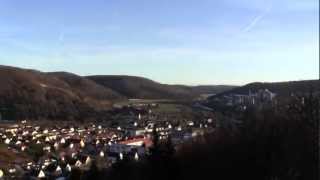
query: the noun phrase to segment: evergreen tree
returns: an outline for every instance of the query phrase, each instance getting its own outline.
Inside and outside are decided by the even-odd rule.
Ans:
[[[156,131],[156,127],[154,127],[153,130],[152,134],[152,138],[153,144],[151,148],[150,147],[151,158],[156,159],[158,159],[160,155],[160,141],[158,132]]]

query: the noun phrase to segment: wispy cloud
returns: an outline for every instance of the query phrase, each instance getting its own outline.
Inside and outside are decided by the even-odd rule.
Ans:
[[[256,16],[255,17],[244,29],[243,32],[248,32],[254,28],[261,20],[263,20],[264,17],[270,12],[272,8],[272,4],[270,2],[270,4],[266,6],[264,10],[259,14]]]
[[[66,34],[62,31],[60,31],[59,37],[58,40],[59,38],[59,43],[62,44],[64,43],[65,35]]]

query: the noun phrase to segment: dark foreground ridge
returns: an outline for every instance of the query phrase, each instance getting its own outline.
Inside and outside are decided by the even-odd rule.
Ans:
[[[183,144],[179,149],[173,149],[169,139],[159,144],[157,139],[157,135],[154,135],[154,144],[147,158],[137,162],[129,159],[125,159],[115,165],[110,169],[98,169],[97,166],[92,166],[90,170],[84,174],[78,171],[74,171],[71,177],[78,179],[105,179],[120,180],[124,179],[139,180],[143,179],[158,180],[162,180],[179,179],[183,180],[206,179],[233,180],[231,179],[266,180],[319,180],[319,121],[320,101],[319,97],[311,95],[304,97],[304,103],[294,98],[278,107],[261,109],[251,108],[239,114],[238,122],[240,122],[235,129],[224,127],[217,128],[215,132],[200,137],[188,143]]]

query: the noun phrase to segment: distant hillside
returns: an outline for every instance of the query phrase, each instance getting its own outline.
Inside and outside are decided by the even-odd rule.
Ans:
[[[140,99],[189,99],[196,98],[200,96],[200,94],[213,94],[221,92],[225,90],[229,90],[233,87],[229,86],[199,86],[191,87],[193,86],[176,85],[172,85],[162,84],[145,78],[132,76],[91,76],[87,77],[97,83],[113,90],[128,98],[135,99],[135,98]]]
[[[289,82],[269,83],[253,83],[227,91],[224,92],[217,95],[218,96],[232,94],[248,94],[250,90],[252,92],[256,92],[261,89],[268,89],[273,92],[280,96],[290,96],[292,92],[293,93],[298,94],[304,93],[308,93],[312,90],[315,92],[320,92],[320,81],[318,80],[308,80],[304,81],[293,81]]]
[[[90,118],[94,119],[101,118],[106,118],[107,112],[112,106],[114,102],[122,101],[129,98],[144,99],[151,99],[190,100],[197,98],[202,94],[215,94],[222,91],[231,89],[233,87],[223,86],[203,86],[195,87],[179,85],[171,85],[161,84],[145,78],[129,76],[96,76],[84,77],[66,72],[56,72],[46,73],[38,71],[5,66],[0,66],[0,115],[5,119],[39,119],[84,120]]]
[[[196,96],[192,91],[192,88],[187,87],[173,86],[158,83],[148,79],[139,77],[129,76],[91,76],[87,77],[99,84],[118,92],[122,95],[129,98],[148,99],[164,99],[168,98],[169,99],[174,98],[172,99],[192,98]]]
[[[123,98],[120,94],[106,87],[102,86],[87,78],[76,75],[71,73],[65,72],[52,72],[54,73],[49,73],[47,74],[62,80],[66,83],[72,88],[74,92],[77,92],[77,94],[85,99],[88,98],[93,97],[99,100],[115,100]]]
[[[193,91],[197,92],[199,94],[217,94],[227,91],[231,90],[237,87],[238,86],[222,85],[208,85],[206,86],[196,86],[192,87],[193,89]]]
[[[77,119],[90,117],[97,112],[111,107],[112,101],[122,98],[119,94],[94,83],[91,81],[76,75],[64,73],[52,73],[48,74],[32,70],[28,70],[4,66],[0,66],[0,111],[3,117],[9,119],[64,119]]]

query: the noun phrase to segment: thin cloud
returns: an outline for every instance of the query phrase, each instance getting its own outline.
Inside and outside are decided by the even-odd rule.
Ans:
[[[58,36],[58,47],[54,53],[55,53],[54,59],[55,58],[61,58],[69,56],[69,55],[65,50],[65,33],[63,29],[61,29]]]
[[[65,35],[63,31],[61,31],[59,35],[59,38],[58,39],[60,44],[63,44],[65,39]]]
[[[266,7],[262,13],[258,15],[244,28],[243,32],[248,32],[256,26],[266,15],[270,12],[272,8],[272,4],[268,5],[270,6],[266,6]]]

